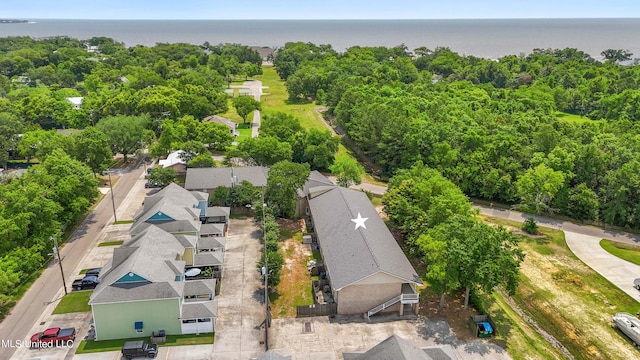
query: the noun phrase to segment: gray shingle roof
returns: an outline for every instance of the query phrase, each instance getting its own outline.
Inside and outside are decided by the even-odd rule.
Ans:
[[[292,357],[289,355],[290,356],[285,356],[278,353],[272,350],[268,350],[268,351],[262,354],[258,359],[259,360],[291,360]]]
[[[302,191],[304,192],[305,196],[309,193],[309,189],[320,186],[331,186],[336,185],[326,177],[319,172],[315,170],[310,172],[310,174],[307,180],[303,185]]]
[[[208,199],[208,194],[194,191],[194,192],[189,191],[174,183],[171,183],[156,193],[153,194],[146,197],[143,203],[143,209],[142,213],[146,213],[151,208],[158,202],[164,199],[168,199],[173,204],[177,206],[188,207],[194,207],[198,205],[199,201]]]
[[[200,227],[200,233],[201,235],[214,234],[224,234],[224,229],[225,225],[223,224],[211,223],[205,223],[207,224],[202,224]]]
[[[195,254],[194,259],[194,266],[219,266],[223,265],[224,253],[219,251],[217,252],[206,252]]]
[[[193,319],[200,318],[217,317],[217,300],[212,301],[198,302],[189,303],[185,302],[182,306],[182,312],[181,319]]]
[[[232,175],[237,178],[238,184],[245,180],[256,186],[265,186],[269,169],[265,167],[255,166],[247,167],[234,167],[212,168],[188,168],[185,181],[185,189],[190,190],[205,190],[214,189],[221,186],[231,187],[232,183],[231,179]]]
[[[362,355],[360,359],[375,360],[387,360],[391,359],[398,360],[432,360],[425,352],[398,336],[393,335],[375,346]]]
[[[235,130],[237,127],[237,123],[234,122],[227,118],[222,117],[217,115],[213,115],[205,118],[204,121],[209,121],[213,122],[227,126],[230,130]]]
[[[178,234],[174,234],[174,236],[180,243],[183,247],[188,248],[195,248],[197,244],[198,238],[197,236],[193,235]]]
[[[200,295],[209,294],[215,294],[216,279],[203,279],[201,280],[191,280],[185,281],[184,286],[184,296]]]
[[[225,248],[226,246],[226,238],[224,237],[202,237],[198,240],[197,247],[201,250],[208,249]]]
[[[174,224],[172,225],[161,225],[157,222],[152,222],[170,232],[198,231],[201,225],[200,218],[201,209],[193,206],[198,203],[193,196],[183,189],[182,195],[186,195],[191,196],[191,201],[179,200],[180,197],[175,195],[171,192],[164,193],[165,196],[160,197],[146,198],[144,206],[145,210],[136,214],[134,218],[134,223],[129,230],[132,235],[138,234],[148,227],[146,224],[152,216],[161,213],[177,221],[187,221],[190,225],[183,224],[180,231],[174,231],[173,228],[179,225]],[[191,230],[183,230],[185,229],[193,229]]]
[[[174,236],[155,226],[151,226],[140,234],[125,242],[120,248],[114,249],[114,256],[112,261],[101,275],[101,282],[91,296],[90,304],[151,299],[170,298],[181,297],[184,284],[175,280],[176,275],[180,275],[185,265],[184,261],[175,260],[177,256],[183,254],[184,248]],[[146,282],[115,284],[117,280],[129,273],[133,273],[147,280]]]
[[[399,246],[367,197],[365,193],[340,187],[332,187],[316,192],[317,188],[311,188],[309,203],[314,226],[333,287],[337,290],[377,273],[382,272],[396,277],[405,281],[421,284],[420,279]],[[365,223],[366,228],[355,228],[356,224],[351,220],[357,218],[359,213],[362,218],[368,218]]]
[[[205,216],[209,217],[216,216],[226,216],[226,217],[230,216],[230,208],[228,207],[207,207],[205,212]]]
[[[164,230],[170,233],[187,233],[194,234],[200,229],[201,225],[200,221],[184,220],[179,220],[177,221],[173,221],[161,223],[154,223],[142,222],[131,227],[130,232],[131,235],[134,236],[142,232],[146,229],[150,227],[155,226]]]
[[[410,343],[406,340],[396,335],[392,335],[364,353],[343,353],[344,360],[454,360],[458,359],[450,345],[423,348],[419,348]]]

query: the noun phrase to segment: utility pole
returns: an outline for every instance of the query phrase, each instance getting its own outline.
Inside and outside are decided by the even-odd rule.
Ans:
[[[54,236],[50,236],[50,240],[52,240],[54,244],[53,250],[54,256],[56,253],[58,257],[58,261],[60,269],[63,284],[65,295],[67,295],[68,294],[66,284],[61,258],[61,257],[57,242],[57,235],[52,235]]]
[[[268,264],[268,256],[266,244],[265,214],[265,210],[266,204],[264,201],[264,186],[261,193],[262,197],[262,218],[263,240],[263,249],[265,262],[264,263],[264,287],[265,309],[265,350],[268,351],[269,350],[268,337],[268,329],[270,326],[270,313],[269,308],[268,285],[268,277],[269,273]]]
[[[108,169],[107,173],[108,173],[110,189],[111,196],[112,202],[113,211],[114,217],[114,223],[117,222],[116,210],[114,196],[112,184],[111,173]]]

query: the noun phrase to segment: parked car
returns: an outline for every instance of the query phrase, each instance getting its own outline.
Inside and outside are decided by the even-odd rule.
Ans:
[[[161,184],[154,182],[149,181],[145,183],[145,188],[157,188],[161,187]]]
[[[138,341],[129,341],[124,344],[121,351],[123,356],[127,359],[131,359],[134,357],[142,357],[156,358],[157,352],[158,344],[150,344],[145,341],[140,340]]]
[[[634,287],[639,290],[640,290],[640,278],[636,278],[634,281]]]
[[[87,270],[87,272],[85,273],[85,277],[90,276],[92,276],[99,277],[99,276],[101,269],[102,268],[94,268]]]
[[[56,327],[50,328],[42,332],[37,333],[31,336],[30,343],[30,347],[33,348],[57,346],[63,346],[75,340],[76,332],[76,328],[63,328]]]
[[[95,276],[85,276],[84,278],[75,280],[72,285],[73,290],[81,290],[94,289],[100,282],[100,280]]]

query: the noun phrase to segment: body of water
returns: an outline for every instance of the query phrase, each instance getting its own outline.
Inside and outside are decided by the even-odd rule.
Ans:
[[[244,45],[278,47],[290,41],[300,41],[318,44],[331,44],[334,49],[342,51],[351,46],[393,46],[404,44],[411,50],[421,46],[432,48],[446,46],[461,54],[495,58],[510,54],[526,54],[537,48],[578,48],[597,58],[604,49],[627,49],[640,58],[640,18],[625,19],[509,19],[487,20],[66,20],[36,19],[29,23],[9,24],[0,24],[0,37],[11,36],[30,36],[36,38],[63,35],[81,39],[86,39],[96,36],[108,36],[131,46],[139,44],[150,46],[160,42],[174,43],[183,42],[200,45],[207,41],[212,44],[225,43],[239,43]]]

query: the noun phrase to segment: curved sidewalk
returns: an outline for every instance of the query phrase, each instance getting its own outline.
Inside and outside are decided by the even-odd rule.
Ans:
[[[565,231],[565,239],[568,246],[575,255],[587,265],[604,277],[637,301],[640,299],[640,292],[633,287],[633,280],[640,276],[640,266],[621,259],[609,253],[601,247],[599,243],[602,238],[599,237],[581,234],[569,231]]]

